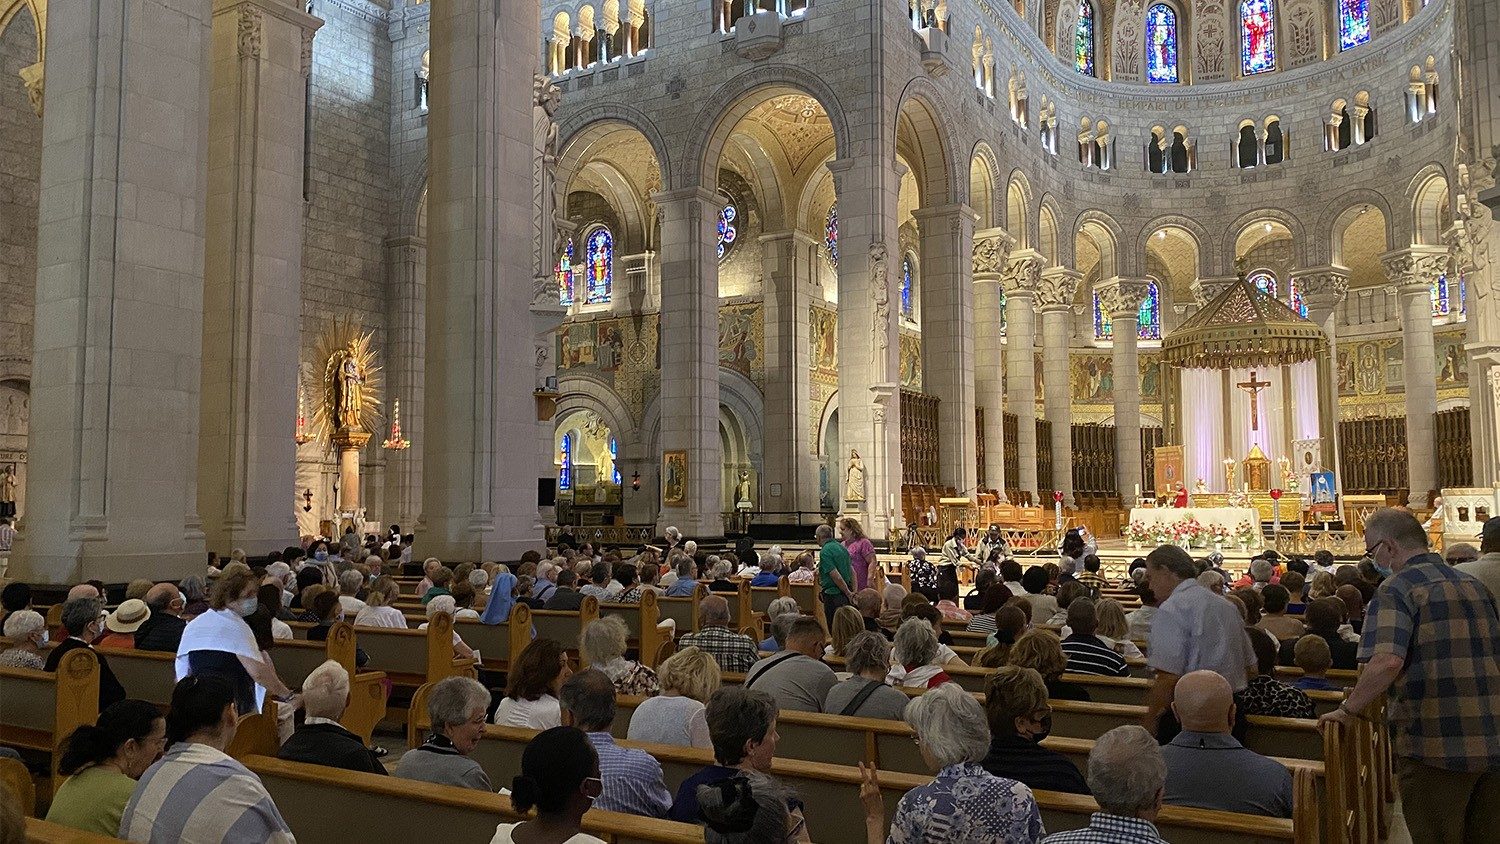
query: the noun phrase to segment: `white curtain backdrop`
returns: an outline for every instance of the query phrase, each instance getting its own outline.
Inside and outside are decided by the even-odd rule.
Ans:
[[[1190,491],[1197,478],[1203,478],[1210,491],[1223,492],[1224,424],[1222,384],[1222,371],[1206,369],[1182,369],[1181,374],[1181,392],[1186,481]],[[1157,489],[1157,495],[1170,494]]]
[[[1271,382],[1259,391],[1257,402],[1257,430],[1252,430],[1250,408],[1250,394],[1238,384],[1250,381],[1251,369],[1234,369],[1230,371],[1229,455],[1240,461],[1249,453],[1252,445],[1257,445],[1273,463],[1271,483],[1277,485],[1278,479],[1274,465],[1280,456],[1290,456],[1290,442],[1285,422],[1285,403],[1289,398],[1283,388],[1281,367],[1262,367],[1254,370],[1256,381]],[[1242,471],[1237,478],[1237,483],[1245,483]]]
[[[1315,439],[1319,437],[1319,414],[1317,384],[1317,369],[1315,361],[1305,361],[1293,365],[1291,369],[1293,392],[1293,417],[1294,427],[1292,440]]]

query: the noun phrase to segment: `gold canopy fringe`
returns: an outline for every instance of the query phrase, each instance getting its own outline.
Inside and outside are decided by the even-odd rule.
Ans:
[[[1212,300],[1200,311],[1162,340],[1163,362],[1183,368],[1230,369],[1288,365],[1310,360],[1326,347],[1326,338],[1321,329],[1284,303],[1253,286],[1242,277]]]

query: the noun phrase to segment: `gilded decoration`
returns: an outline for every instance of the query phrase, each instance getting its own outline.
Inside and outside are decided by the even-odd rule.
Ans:
[[[899,367],[901,388],[920,392],[923,388],[922,347],[922,336],[914,332],[904,331],[899,334]]]
[[[1322,331],[1283,302],[1257,289],[1241,276],[1162,341],[1162,358],[1170,364],[1185,368],[1232,369],[1286,365],[1312,359],[1327,342]]]

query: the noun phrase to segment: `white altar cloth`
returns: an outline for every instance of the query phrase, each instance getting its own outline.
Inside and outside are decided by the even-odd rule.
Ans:
[[[1206,527],[1221,525],[1231,532],[1235,531],[1242,522],[1247,522],[1258,531],[1260,524],[1260,516],[1257,510],[1250,508],[1227,507],[1147,508],[1136,507],[1130,511],[1130,519],[1132,523],[1138,521],[1148,526],[1162,523],[1170,525],[1182,521],[1190,516],[1196,519],[1200,525]]]

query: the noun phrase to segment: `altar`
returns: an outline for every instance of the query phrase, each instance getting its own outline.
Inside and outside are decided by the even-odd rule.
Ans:
[[[1139,522],[1149,528],[1159,525],[1172,525],[1192,517],[1204,528],[1222,526],[1230,535],[1234,534],[1243,523],[1248,523],[1257,534],[1260,529],[1260,516],[1257,510],[1251,507],[1217,507],[1159,508],[1137,507],[1130,510],[1130,520],[1132,524]]]

